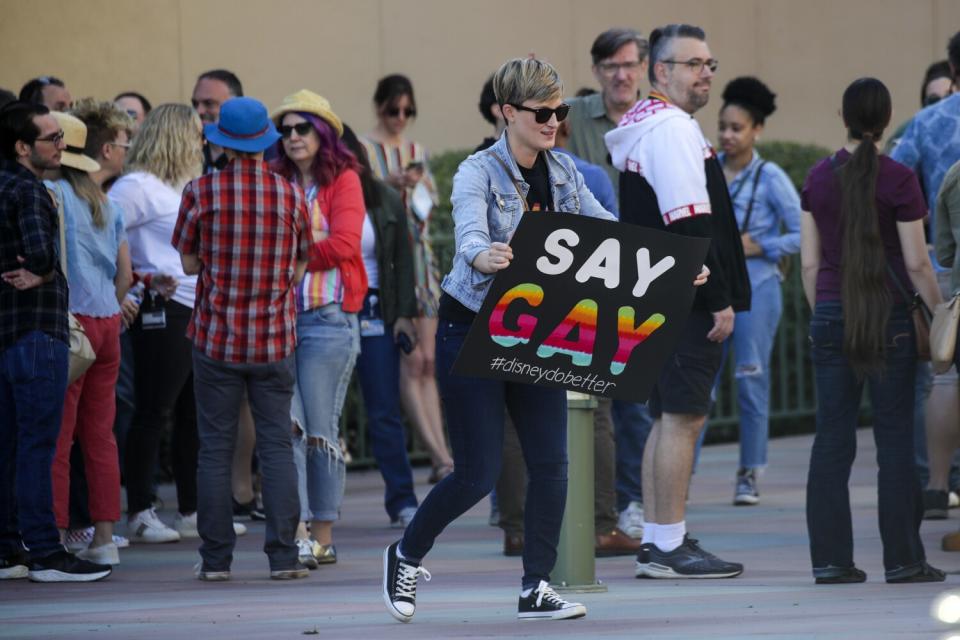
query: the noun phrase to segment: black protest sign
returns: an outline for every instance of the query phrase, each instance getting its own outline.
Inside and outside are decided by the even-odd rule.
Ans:
[[[688,237],[631,225],[564,213],[525,213],[510,243],[515,254],[511,265],[496,275],[453,368],[453,374],[491,378],[558,387],[590,394],[639,402],[646,400],[683,328],[696,292],[693,284],[710,244],[708,239]]]

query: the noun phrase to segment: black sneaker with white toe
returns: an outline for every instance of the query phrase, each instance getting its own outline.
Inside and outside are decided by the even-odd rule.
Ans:
[[[399,541],[387,547],[384,553],[383,570],[383,598],[390,614],[396,619],[402,622],[409,622],[413,617],[415,610],[417,580],[421,575],[429,582],[432,576],[428,571],[418,564],[409,561],[399,556]]]
[[[554,620],[580,618],[586,615],[586,609],[584,605],[565,601],[552,589],[546,581],[540,581],[537,587],[532,589],[525,595],[521,593],[518,604],[518,619],[550,619]]]
[[[34,582],[90,582],[100,580],[110,575],[113,568],[109,565],[98,564],[81,559],[63,549],[44,557],[32,561],[28,574],[29,579]]]
[[[649,578],[672,579],[692,579],[731,578],[740,575],[743,571],[743,564],[726,562],[699,547],[697,540],[686,535],[682,544],[671,552],[664,552],[654,544],[650,545],[648,562],[644,568],[644,575]]]

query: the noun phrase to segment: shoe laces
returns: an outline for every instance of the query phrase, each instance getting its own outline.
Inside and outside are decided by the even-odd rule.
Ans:
[[[428,583],[432,578],[430,572],[423,567],[400,561],[397,566],[397,577],[394,597],[398,599],[402,597],[411,598],[415,598],[417,579],[421,574]]]
[[[539,608],[544,600],[545,600],[550,604],[560,607],[567,604],[549,585],[546,581],[541,580],[535,591],[538,595],[535,605]]]

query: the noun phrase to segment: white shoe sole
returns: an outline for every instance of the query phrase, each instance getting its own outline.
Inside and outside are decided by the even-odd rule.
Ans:
[[[558,611],[546,612],[532,612],[518,613],[517,618],[523,620],[560,620],[580,618],[586,616],[586,610],[585,606],[579,604]]]
[[[120,564],[118,549],[115,546],[111,549],[87,548],[76,553],[77,557],[96,564],[115,565]]]
[[[382,592],[383,598],[389,613],[398,621],[406,623],[412,620],[413,614],[406,615],[396,609],[390,597],[388,589],[389,551],[391,547],[389,546],[384,550],[383,561],[383,575]]]
[[[742,569],[737,571],[705,574],[682,574],[677,572],[671,567],[651,562],[645,565],[642,576],[640,574],[640,567],[638,562],[637,573],[637,577],[643,577],[658,579],[716,579],[736,577],[742,573]]]
[[[112,571],[108,570],[94,573],[80,574],[73,574],[51,569],[49,570],[30,571],[28,576],[31,581],[44,583],[67,582],[91,582],[100,580],[110,575]]]
[[[25,565],[17,565],[0,570],[0,580],[20,579],[27,578],[29,573],[29,568]]]
[[[648,563],[636,562],[635,569],[635,578],[643,578],[647,577],[646,570]]]
[[[759,500],[758,496],[744,495],[739,495],[734,498],[733,504],[736,506],[750,506],[758,504]]]

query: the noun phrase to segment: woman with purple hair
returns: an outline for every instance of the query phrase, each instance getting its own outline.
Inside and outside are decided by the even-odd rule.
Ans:
[[[356,157],[342,143],[343,125],[325,98],[303,89],[287,97],[271,115],[282,136],[273,169],[305,190],[309,205],[312,240],[307,273],[298,289],[297,347],[296,352],[297,379],[292,405],[294,453],[299,479],[301,522],[297,536],[300,562],[311,569],[337,561],[331,530],[339,515],[345,484],[345,461],[339,443],[339,421],[344,399],[360,347],[357,313],[361,308],[367,287],[367,278],[361,255],[361,234],[365,210]]]

